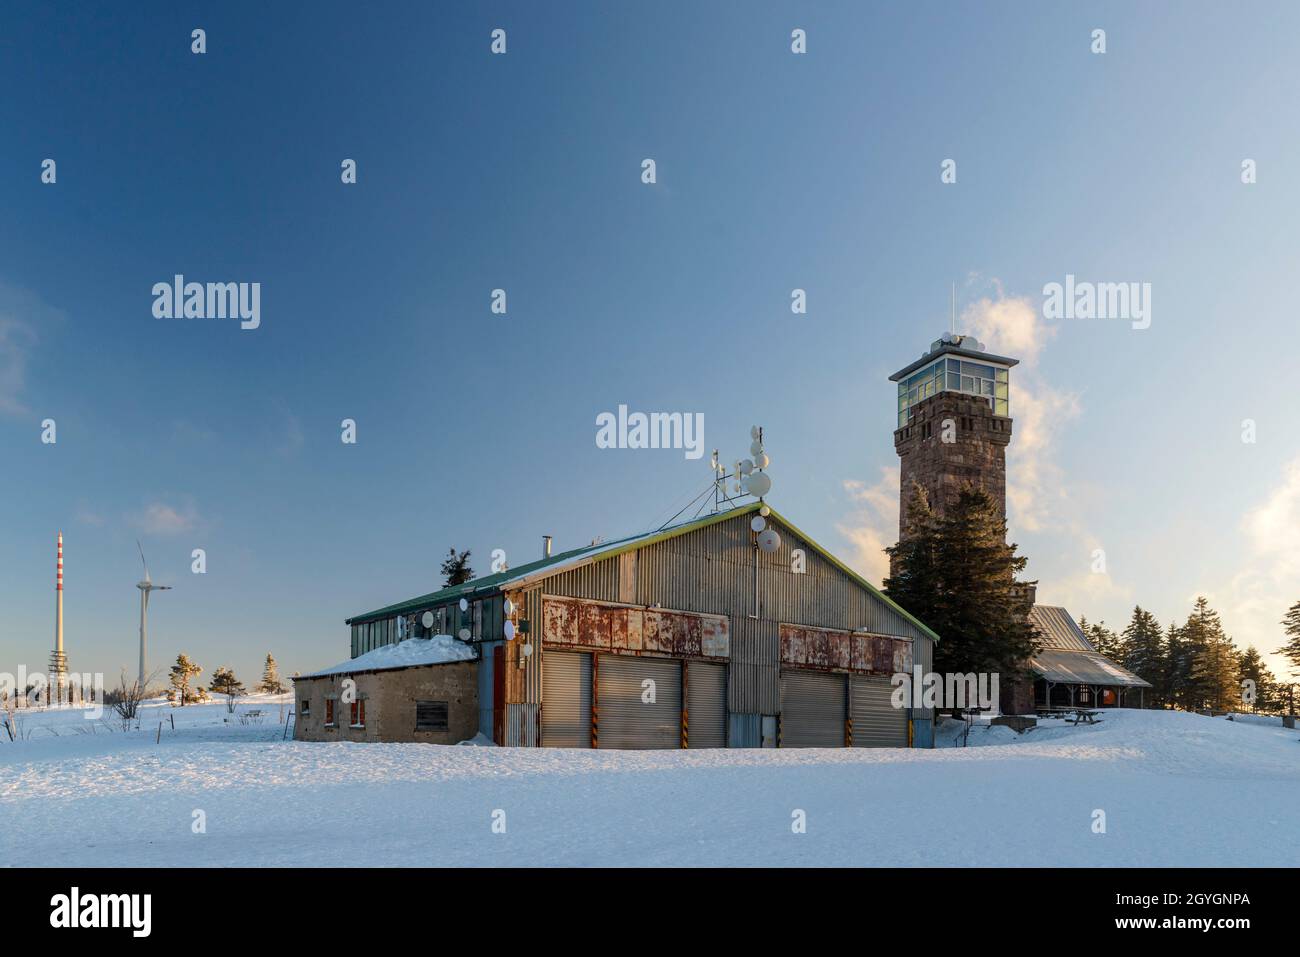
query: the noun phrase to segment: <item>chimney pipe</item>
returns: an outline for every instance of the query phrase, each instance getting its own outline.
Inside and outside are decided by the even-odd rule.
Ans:
[[[550,558],[552,553],[552,536],[548,535],[543,535],[543,558]]]

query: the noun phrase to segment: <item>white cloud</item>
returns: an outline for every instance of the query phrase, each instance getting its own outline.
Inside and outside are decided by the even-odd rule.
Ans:
[[[1220,593],[1225,595],[1220,611],[1226,628],[1241,649],[1252,644],[1267,656],[1284,643],[1285,636],[1280,622],[1288,608],[1300,599],[1300,554],[1295,541],[1300,525],[1300,456],[1285,464],[1280,481],[1270,491],[1265,500],[1245,513],[1239,526],[1249,550],[1247,564]],[[1289,663],[1278,656],[1268,662],[1275,673],[1282,677],[1289,672]]]
[[[28,325],[0,313],[0,413],[15,415],[26,414],[28,410],[21,398],[26,384],[26,372],[31,349],[36,341],[35,333]]]
[[[1014,539],[1016,530],[1036,532],[1070,525],[1074,521],[1069,487],[1062,469],[1054,462],[1059,441],[1068,423],[1082,412],[1078,395],[1053,387],[1038,370],[1039,357],[1057,329],[1043,320],[1035,302],[1026,297],[1005,297],[998,286],[995,298],[984,297],[971,304],[962,313],[962,325],[995,353],[1021,359],[1011,373],[1010,409],[1014,422],[1013,437],[1007,453],[1007,496],[1008,518]]]
[[[62,315],[28,292],[0,283],[0,414],[25,415],[31,413],[23,398],[27,383],[27,372],[32,352],[38,341],[37,327],[60,319]]]
[[[850,543],[849,565],[867,580],[879,585],[887,575],[889,563],[883,548],[893,545],[898,539],[900,470],[897,466],[881,467],[881,478],[873,485],[854,480],[844,481],[843,487],[853,501],[855,510],[844,522],[837,524],[837,529]]]
[[[148,534],[177,534],[193,530],[199,524],[199,516],[193,505],[188,504],[177,506],[159,501],[147,505],[142,511],[133,518],[133,523]]]

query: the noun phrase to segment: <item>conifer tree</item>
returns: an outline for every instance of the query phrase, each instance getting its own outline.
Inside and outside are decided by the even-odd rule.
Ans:
[[[214,693],[242,695],[246,693],[243,683],[237,680],[232,670],[223,666],[219,666],[214,671],[209,684],[210,691]]]
[[[444,587],[451,587],[462,584],[474,578],[474,572],[468,561],[472,551],[468,550],[458,553],[454,547],[449,549],[448,558],[444,560],[441,566],[441,571],[444,577]]]
[[[170,681],[171,687],[167,693],[167,700],[175,704],[178,700],[181,707],[200,700],[202,696],[198,693],[201,689],[191,686],[191,681],[202,673],[202,668],[194,663],[182,652],[177,656],[176,663],[170,669]]]
[[[1248,680],[1254,682],[1254,701],[1246,700],[1244,688],[1241,708],[1244,710],[1270,712],[1277,706],[1277,686],[1275,678],[1256,648],[1251,646],[1238,656],[1238,684]]]
[[[1165,669],[1165,651],[1160,627],[1154,616],[1139,606],[1135,606],[1132,617],[1122,634],[1119,660],[1128,670],[1152,684],[1152,705],[1160,701],[1159,692],[1160,680]]]
[[[1287,658],[1291,665],[1292,674],[1300,674],[1300,601],[1297,601],[1287,612],[1282,622],[1288,641],[1279,649],[1278,653]]]
[[[1172,621],[1165,636],[1165,658],[1161,678],[1157,685],[1160,699],[1165,706],[1176,708],[1186,708],[1187,678],[1190,671],[1190,664],[1181,626]]]
[[[268,652],[262,678],[257,687],[257,691],[270,694],[284,694],[285,688],[279,676],[277,663],[272,655]]]
[[[1190,654],[1191,664],[1188,684],[1191,692],[1191,707],[1223,710],[1240,706],[1240,689],[1237,683],[1238,665],[1237,651],[1231,640],[1224,632],[1218,613],[1209,607],[1207,599],[1198,596],[1194,610],[1184,627],[1184,635]]]
[[[1015,555],[1016,545],[1006,543],[1006,524],[993,500],[982,489],[966,487],[946,515],[936,518],[918,488],[913,490],[910,527],[898,545],[888,549],[893,569],[884,586],[890,597],[929,626],[941,637],[934,650],[934,671],[941,673],[997,673],[1003,687],[1023,676],[1026,663],[1037,647],[1037,638],[1029,622],[1030,599],[1015,577],[1026,567],[1027,558]]]
[[[1122,657],[1120,637],[1102,621],[1089,626],[1090,631],[1084,632],[1097,652],[1115,661],[1121,661]]]

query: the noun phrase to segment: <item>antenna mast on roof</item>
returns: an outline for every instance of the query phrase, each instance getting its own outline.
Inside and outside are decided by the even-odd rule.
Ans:
[[[770,492],[771,480],[765,471],[770,462],[763,445],[763,428],[754,425],[751,429],[752,442],[750,449],[752,457],[736,461],[730,468],[721,461],[718,449],[712,451],[711,466],[714,476],[710,484],[686,505],[658,528],[666,528],[699,502],[695,517],[699,516],[709,505],[708,496],[712,493],[712,514],[741,504],[737,498],[747,495],[761,500]]]
[[[951,331],[955,338],[956,332],[955,303],[955,281],[952,282],[951,305]]]

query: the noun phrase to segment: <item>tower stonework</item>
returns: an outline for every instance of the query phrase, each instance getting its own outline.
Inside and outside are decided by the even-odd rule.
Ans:
[[[1006,450],[1012,438],[1013,421],[1010,415],[1010,369],[1019,363],[1017,359],[990,354],[973,337],[950,334],[934,342],[926,353],[890,377],[898,386],[898,416],[893,439],[900,460],[900,541],[906,538],[910,520],[909,510],[914,484],[925,488],[932,509],[939,517],[948,513],[968,485],[985,490],[996,504],[1001,519],[1006,520]],[[1028,714],[1034,709],[1033,682],[1023,677],[1001,683],[999,707],[1004,714]],[[1036,601],[1036,584],[1029,582],[1014,584],[1031,605]]]
[[[995,502],[1003,519],[1006,514],[1006,475],[1005,452],[1012,435],[1012,419],[993,414],[987,401],[979,397],[943,392],[923,400],[913,409],[914,415],[908,425],[894,432],[895,449],[900,458],[900,539],[904,536],[910,516],[908,510],[914,483],[926,489],[932,509],[940,516],[955,504],[962,489],[968,484],[985,490]]]
[[[972,337],[951,335],[934,342],[926,354],[890,377],[898,384],[898,417],[894,434],[895,449],[900,458],[900,482],[899,539],[905,538],[910,518],[908,511],[914,483],[923,487],[936,514],[943,515],[952,507],[967,484],[984,490],[993,498],[1004,520],[1006,513],[1006,474],[1005,451],[1012,437],[1013,421],[1009,414],[1009,371],[1019,360],[988,354]]]

